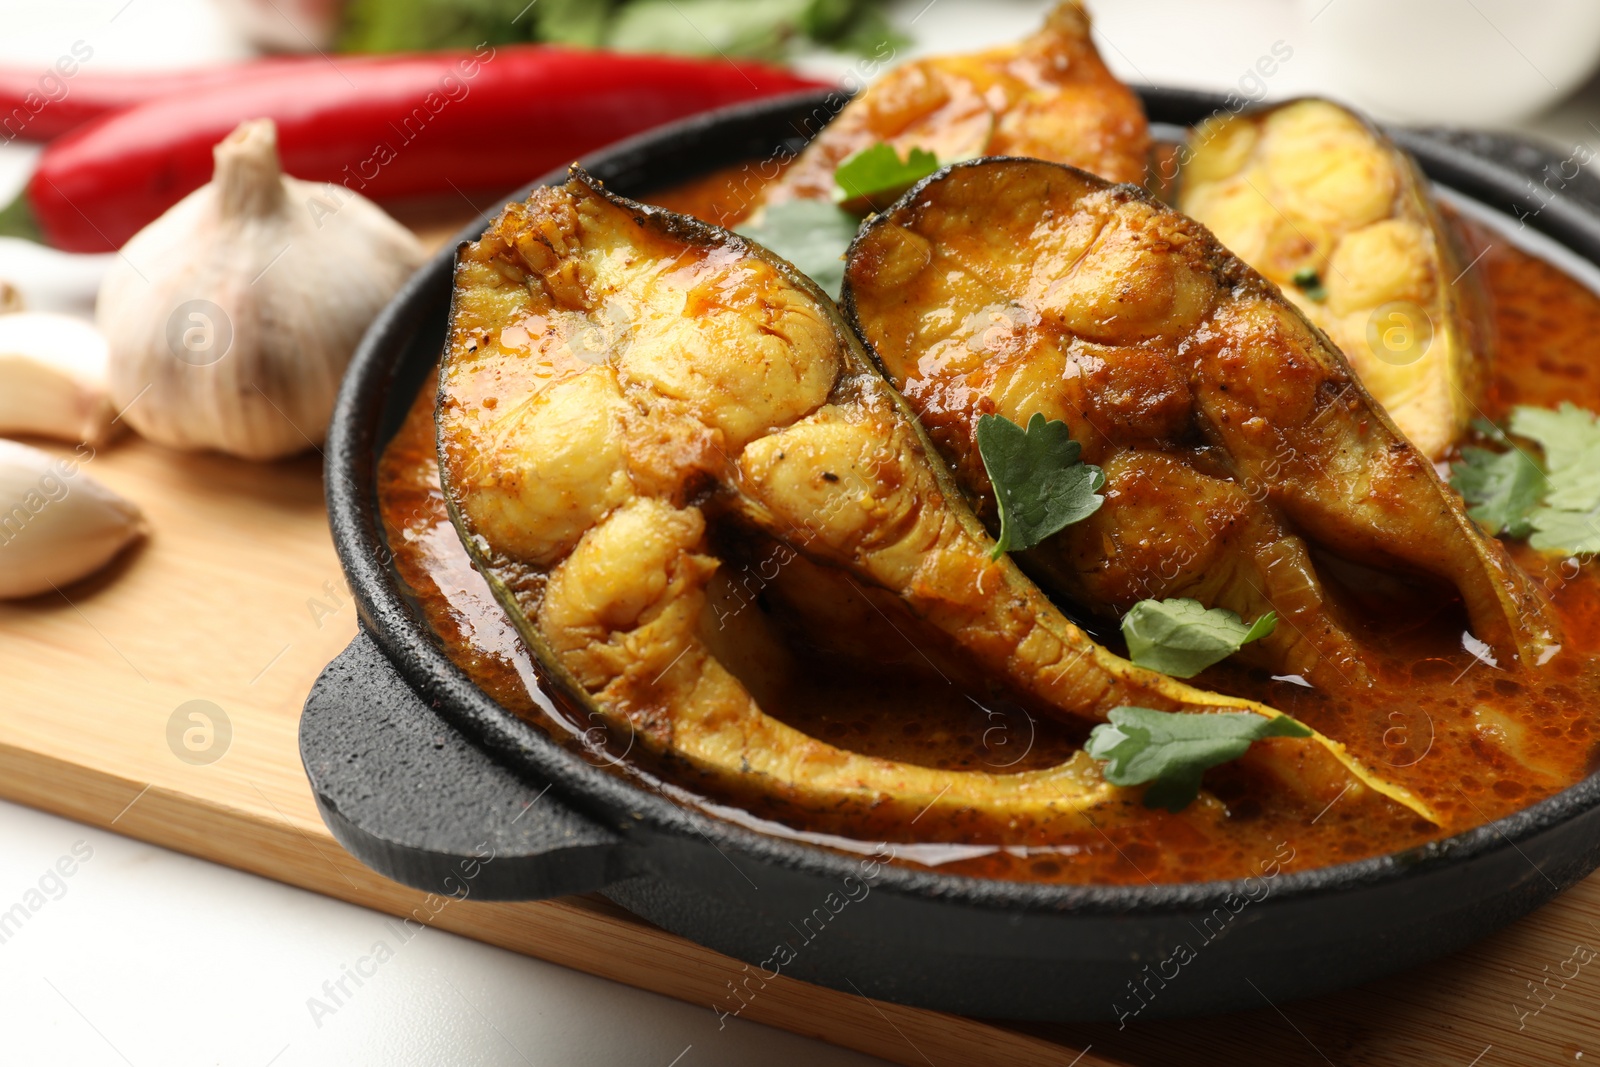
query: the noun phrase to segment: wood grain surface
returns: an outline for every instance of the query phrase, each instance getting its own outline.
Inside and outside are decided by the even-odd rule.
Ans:
[[[456,902],[430,917],[419,894],[366,870],[333,840],[319,819],[299,761],[296,737],[300,707],[317,673],[355,634],[355,616],[332,547],[323,509],[319,454],[267,465],[173,452],[131,437],[104,448],[81,468],[144,507],[152,534],[103,574],[51,595],[0,605],[0,660],[8,695],[0,709],[0,795],[11,800],[392,914],[412,914],[453,932],[711,1008],[741,965],[640,921],[597,896],[518,904]],[[1600,957],[1574,969],[1575,949],[1600,948],[1600,879],[1591,878],[1543,910],[1477,947],[1420,970],[1344,993],[1222,1018],[1130,1025],[995,1024],[873,1001],[783,978],[769,983],[742,1016],[913,1066],[1238,1064],[1502,1067],[1578,1063],[1600,1056]],[[193,723],[178,709],[195,700],[211,702],[226,717],[232,736],[180,738]],[[436,243],[460,220],[419,227]]]

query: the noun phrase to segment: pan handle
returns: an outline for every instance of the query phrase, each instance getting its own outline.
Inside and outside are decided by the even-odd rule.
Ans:
[[[631,875],[630,850],[621,836],[574,811],[554,795],[498,764],[449,725],[408,685],[364,630],[321,673],[307,698],[299,729],[301,757],[322,817],[335,838],[362,863],[400,883],[440,895],[495,900],[537,899],[597,890]]]

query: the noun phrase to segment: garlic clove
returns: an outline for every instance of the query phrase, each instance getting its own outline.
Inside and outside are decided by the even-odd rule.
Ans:
[[[141,435],[173,448],[215,450],[252,459],[273,459],[319,445],[324,438],[340,378],[366,327],[425,258],[417,238],[370,201],[339,185],[296,181],[281,174],[272,121],[246,121],[215,147],[215,177],[132,238],[104,277],[95,316],[112,349],[109,376],[112,401]]]
[[[71,316],[49,312],[20,312],[0,316],[0,434],[31,434],[98,444],[111,437],[115,415],[107,390],[108,345],[96,327]]]
[[[147,527],[138,507],[102,485],[80,469],[95,452],[81,445],[78,456],[61,458],[16,442],[0,439],[0,599],[24,597],[51,591],[94,573],[113,559],[122,549],[145,533]]]
[[[92,254],[67,253],[21,238],[0,236],[0,292],[7,291],[13,293],[11,310],[55,311],[89,317],[93,314],[97,292],[108,268],[116,259],[116,253]]]

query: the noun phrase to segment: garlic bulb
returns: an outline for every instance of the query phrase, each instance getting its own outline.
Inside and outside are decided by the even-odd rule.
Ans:
[[[0,599],[28,596],[51,591],[99,570],[146,529],[139,509],[81,471],[81,460],[94,458],[93,448],[80,444],[76,458],[60,458],[16,442],[0,439]]]
[[[115,412],[109,401],[106,383],[107,345],[99,331],[79,318],[48,312],[22,312],[0,315],[0,434],[33,434],[99,444],[110,436]]]
[[[133,237],[107,273],[98,297],[97,322],[110,344],[110,395],[126,421],[147,438],[179,449],[214,449],[252,459],[278,458],[322,442],[340,377],[367,325],[424,258],[416,237],[368,200],[339,186],[298,181],[282,175],[276,151],[274,123],[263,118],[243,123],[214,148],[214,178]]]

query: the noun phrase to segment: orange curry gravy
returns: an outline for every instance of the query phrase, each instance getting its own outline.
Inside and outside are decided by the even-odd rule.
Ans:
[[[764,806],[762,800],[698,797],[672,770],[614,758],[582,742],[593,726],[538,693],[538,674],[514,630],[471,565],[450,523],[438,481],[430,380],[380,461],[380,503],[397,569],[449,656],[497,700],[601,765],[681,802],[760,829],[854,851],[893,841],[896,860],[979,877],[1110,884],[1244,877],[1273,862],[1298,870],[1411,848],[1516,811],[1580,780],[1594,767],[1600,724],[1600,581],[1596,568],[1514,547],[1518,561],[1547,586],[1565,627],[1565,647],[1544,668],[1506,672],[1463,651],[1460,604],[1418,594],[1402,604],[1373,602],[1363,635],[1374,685],[1326,693],[1224,662],[1193,679],[1200,686],[1261,699],[1346,744],[1379,772],[1424,796],[1446,822],[1439,828],[1399,808],[1334,803],[1314,819],[1234,764],[1208,771],[1205,786],[1228,807],[1225,819],[1152,811],[1134,826],[1108,830],[1019,829],[1013,837],[971,839],[965,828],[923,819],[910,826],[874,825],[868,813],[854,813],[843,823]],[[886,628],[867,645],[872,661],[801,650],[801,684],[770,712],[829,742],[872,754],[945,768],[1019,770],[1058,763],[1084,740],[1085,724],[1059,724],[1017,704],[973,697],[920,664],[897,632]],[[1482,411],[1493,420],[1517,403],[1552,405],[1564,399],[1600,412],[1600,299],[1579,283],[1470,222],[1461,226],[1490,295],[1498,358]],[[728,225],[744,213],[753,185],[741,168],[656,196],[656,203]],[[758,577],[749,604],[765,611]]]

